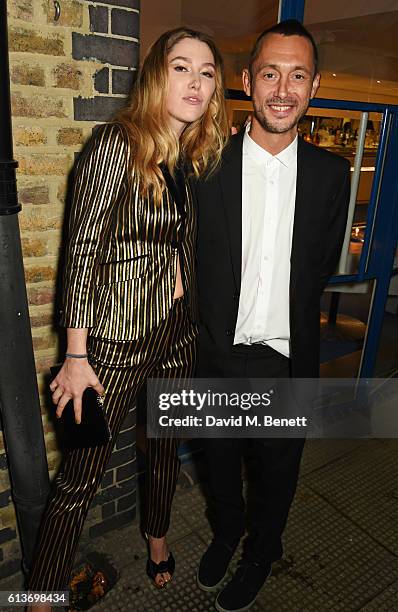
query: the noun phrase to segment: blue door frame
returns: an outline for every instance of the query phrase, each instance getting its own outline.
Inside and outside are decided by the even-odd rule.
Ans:
[[[305,0],[280,0],[279,5],[278,22],[288,19],[295,19],[303,23],[304,17],[304,12]]]
[[[357,274],[333,276],[329,284],[348,282],[352,283],[373,280],[375,285],[359,373],[359,377],[372,377],[374,372],[391,276],[397,272],[393,267],[398,234],[398,106],[346,101],[318,99],[312,101],[311,108],[321,108],[382,113],[382,119],[380,139],[375,165],[375,171],[368,209],[365,235]]]

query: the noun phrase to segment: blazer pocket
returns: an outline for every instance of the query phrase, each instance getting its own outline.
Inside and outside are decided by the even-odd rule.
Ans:
[[[130,280],[143,277],[148,270],[150,255],[143,255],[127,260],[111,262],[100,264],[98,270],[98,286],[106,285]]]

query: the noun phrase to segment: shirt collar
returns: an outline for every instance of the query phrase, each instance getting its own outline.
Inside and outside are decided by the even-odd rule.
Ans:
[[[286,167],[289,167],[292,163],[296,161],[297,156],[298,136],[296,135],[295,139],[284,149],[276,155],[274,156],[257,144],[249,135],[250,123],[246,127],[243,142],[243,149],[245,154],[249,155],[256,164],[260,165],[269,164],[274,159],[276,159]]]

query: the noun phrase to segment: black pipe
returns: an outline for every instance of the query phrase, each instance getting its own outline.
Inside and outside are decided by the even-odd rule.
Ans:
[[[0,0],[0,408],[13,500],[15,505],[22,548],[23,566],[27,572],[31,566],[37,533],[49,490],[49,480],[34,359],[23,264],[18,218],[17,214],[21,208],[18,203],[16,183],[16,163],[13,159],[8,53],[7,6],[6,0]]]

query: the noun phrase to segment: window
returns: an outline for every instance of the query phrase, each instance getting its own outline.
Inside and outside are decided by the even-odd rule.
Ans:
[[[305,7],[304,24],[313,35],[318,46],[320,58],[321,84],[317,97],[347,100],[353,100],[391,104],[398,104],[398,47],[397,42],[398,20],[398,4],[396,0],[335,0],[331,2],[321,2],[317,0],[306,0]]]

